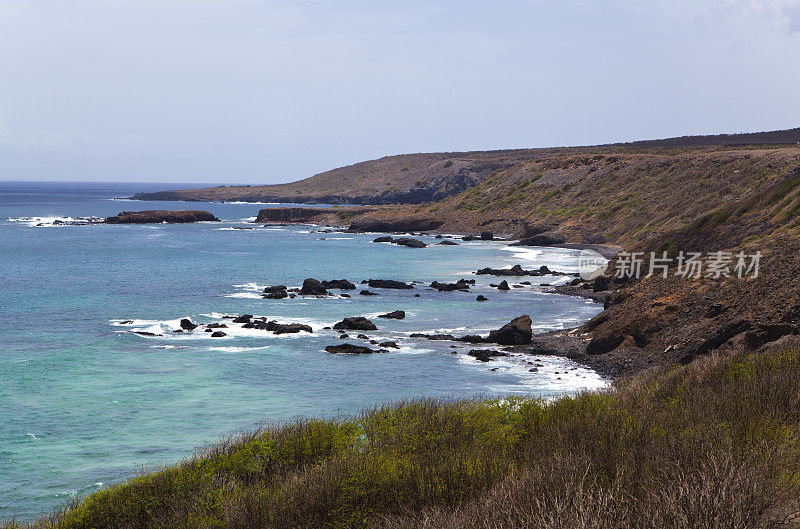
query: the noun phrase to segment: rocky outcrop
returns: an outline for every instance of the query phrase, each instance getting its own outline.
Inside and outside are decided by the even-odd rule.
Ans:
[[[432,282],[429,286],[441,292],[458,291],[464,291],[468,292],[470,287],[472,283],[463,280],[453,283],[443,283],[436,281]]]
[[[275,321],[268,321],[264,318],[257,318],[259,319],[254,319],[243,325],[243,328],[247,328],[270,331],[277,335],[282,334],[292,334],[302,332],[313,333],[313,328],[305,324],[296,323],[282,324]]]
[[[181,328],[181,329],[190,331],[193,330],[199,326],[188,319],[181,319],[179,324]]]
[[[333,327],[333,329],[340,330],[363,330],[361,331],[378,330],[377,326],[367,318],[359,316],[360,317],[348,317],[337,323]]]
[[[346,343],[344,344],[324,347],[326,352],[334,354],[352,354],[359,355],[363,354],[384,353],[389,351],[382,349],[375,350],[364,346]]]
[[[267,222],[284,222],[288,223],[306,221],[320,214],[322,209],[318,208],[286,207],[288,208],[265,208],[260,210],[256,218],[256,222],[262,223]]]
[[[345,279],[340,279],[338,280],[322,281],[321,286],[326,289],[331,289],[352,290],[357,289],[355,285],[349,281]]]
[[[168,223],[188,223],[206,221],[219,221],[219,219],[212,214],[206,211],[194,210],[146,210],[148,211],[128,212],[122,212],[116,216],[109,217],[104,221],[109,224],[145,224]]]
[[[474,349],[469,351],[468,355],[473,357],[482,362],[488,362],[497,357],[504,357],[511,356],[507,353],[503,352],[494,350],[484,349]]]
[[[562,236],[554,232],[550,231],[522,238],[518,242],[511,244],[514,246],[554,246],[566,243],[566,239]]]
[[[366,281],[368,285],[373,288],[396,289],[414,289],[413,285],[398,281],[394,280],[370,279]]]
[[[391,319],[396,319],[400,320],[405,318],[406,314],[404,311],[400,310],[396,310],[388,313],[377,316],[380,318]]]
[[[528,315],[523,315],[513,320],[499,329],[490,331],[489,336],[485,341],[489,343],[496,343],[502,345],[522,345],[530,343],[532,338],[531,319]]]
[[[307,278],[304,282],[299,292],[300,295],[327,295],[329,294],[326,288],[322,284],[321,282],[313,278]]]
[[[417,239],[406,237],[395,238],[390,236],[383,236],[375,239],[373,242],[380,243],[390,243],[411,248],[422,248],[427,247],[427,244]]]
[[[348,229],[352,232],[384,232],[399,233],[429,231],[434,230],[442,226],[443,222],[438,220],[430,219],[406,218],[399,218],[387,220],[369,220],[353,222]]]
[[[514,265],[513,267],[505,269],[496,269],[488,267],[478,270],[475,274],[480,275],[509,276],[515,276],[519,277],[524,276],[530,276],[537,277],[549,275],[556,276],[573,276],[576,274],[571,274],[549,270],[551,269],[544,265],[537,269],[533,270],[529,270],[523,269],[521,265]]]

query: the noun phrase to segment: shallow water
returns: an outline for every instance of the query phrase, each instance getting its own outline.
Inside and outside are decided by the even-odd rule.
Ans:
[[[602,307],[582,299],[543,293],[537,285],[555,278],[526,278],[535,285],[502,293],[487,286],[499,278],[470,275],[480,267],[520,264],[575,272],[577,251],[548,248],[512,248],[501,242],[478,242],[414,249],[370,242],[375,234],[317,233],[317,226],[263,227],[249,223],[263,205],[119,201],[111,199],[175,185],[0,183],[0,311],[3,345],[0,349],[0,520],[14,516],[24,520],[133,474],[143,467],[172,463],[191,454],[193,449],[265,419],[284,419],[302,415],[346,415],[386,401],[412,397],[528,394],[550,396],[605,384],[597,375],[564,359],[510,357],[483,364],[466,355],[471,346],[409,339],[412,332],[484,333],[523,313],[531,315],[536,331],[571,327],[597,314]],[[374,277],[426,283],[475,277],[478,283],[471,293],[431,291],[420,284],[410,291],[375,290],[381,296],[322,299],[264,300],[257,293],[268,284],[299,286],[304,278],[360,280]],[[377,340],[397,340],[402,349],[379,355],[355,356],[326,354],[323,347],[341,342],[336,332],[321,330],[346,316],[375,315],[398,309],[408,312],[405,320],[374,319],[380,330],[366,333]],[[125,209],[206,209],[224,221],[186,225],[52,225],[55,219],[110,216]],[[173,334],[181,317],[204,323],[220,321],[223,315],[247,313],[312,325],[314,334],[280,335],[231,327],[226,338],[211,338],[209,333]],[[159,338],[135,335],[132,329],[163,333]],[[545,364],[537,373],[529,372],[528,360]],[[491,301],[476,303],[477,294],[485,294]]]

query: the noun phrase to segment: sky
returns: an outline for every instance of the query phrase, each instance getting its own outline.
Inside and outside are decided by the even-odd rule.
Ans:
[[[772,130],[800,127],[800,0],[511,0],[501,1],[259,0],[0,0],[0,180],[127,181],[264,184],[292,181],[350,163],[402,153],[596,144],[687,135]]]

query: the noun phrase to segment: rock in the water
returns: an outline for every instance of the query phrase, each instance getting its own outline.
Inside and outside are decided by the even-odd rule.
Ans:
[[[245,324],[250,323],[250,321],[253,317],[253,315],[249,315],[245,314],[247,315],[242,315],[237,317],[232,320],[233,323],[241,323]]]
[[[359,316],[360,317],[353,317],[345,318],[340,322],[337,323],[332,327],[337,330],[362,330],[366,331],[373,330],[378,330],[377,326],[367,318]]]
[[[432,282],[429,286],[441,292],[444,291],[468,291],[471,284],[463,280],[461,280],[455,283],[443,283],[436,281]]]
[[[273,286],[268,286],[263,289],[263,293],[283,292],[287,291],[287,287],[284,285],[277,285]]]
[[[380,236],[372,241],[372,242],[379,243],[390,243],[394,242],[394,238],[390,236]]]
[[[375,296],[379,295],[379,294],[371,292],[372,291],[366,290],[362,290],[358,293],[361,295],[368,296]]]
[[[480,234],[480,240],[484,240],[484,241],[488,240],[490,241],[494,239],[493,233],[491,232],[485,231]]]
[[[262,298],[267,299],[286,299],[289,295],[286,290],[278,290],[268,293],[262,294]]]
[[[402,237],[400,238],[395,238],[392,242],[397,245],[404,246],[411,248],[422,248],[427,247],[427,244],[417,239],[406,237]]]
[[[336,354],[371,354],[381,352],[386,352],[383,350],[376,350],[363,346],[346,343],[344,344],[324,347],[326,352]]]
[[[487,300],[489,299],[482,295],[478,295],[476,298],[476,301],[482,302],[483,301],[489,301]]]
[[[438,245],[457,245],[459,244],[455,242],[450,240],[444,240],[440,242],[439,241]]]
[[[380,315],[377,317],[388,319],[404,319],[406,314],[404,311],[400,310],[396,310],[385,314]]]
[[[397,343],[393,341],[384,341],[386,342],[382,342],[378,345],[385,348],[390,348],[399,349],[399,347]]]
[[[271,321],[266,323],[265,329],[271,331],[276,335],[290,333],[298,333],[302,331],[305,332],[312,333],[313,329],[307,325],[298,323],[280,324],[274,321]]]
[[[539,269],[533,270],[526,270],[521,267],[521,265],[514,265],[513,267],[506,269],[494,269],[489,267],[481,269],[476,272],[477,275],[512,276],[533,276],[535,277],[547,275],[561,276],[574,275],[566,273],[553,271],[546,266],[542,265]]]
[[[193,330],[198,327],[198,325],[193,323],[188,319],[181,319],[180,322],[180,327],[185,330]]]
[[[224,337],[227,336],[226,333],[225,333],[221,331],[214,331],[211,335],[212,338]]]
[[[354,290],[357,287],[352,283],[345,279],[340,279],[338,280],[322,281],[321,286],[326,289]]]
[[[511,356],[507,353],[494,350],[484,349],[474,349],[469,351],[468,355],[474,357],[478,360],[482,362],[489,362],[492,358],[496,357],[500,357]]]
[[[226,328],[229,327],[225,324],[217,323],[211,323],[206,326],[207,328],[212,329]]]
[[[498,285],[497,289],[499,290],[506,291],[510,290],[508,283],[506,280],[504,280]]]
[[[520,345],[530,343],[532,338],[531,321],[529,315],[523,315],[513,320],[499,329],[490,332],[487,342],[495,343],[503,345]]]
[[[436,341],[448,340],[452,341],[456,341],[457,339],[456,337],[450,334],[431,334],[417,333],[413,333],[409,336],[412,338],[421,338]]]
[[[323,286],[321,282],[313,278],[307,278],[304,282],[302,287],[299,292],[299,294],[304,295],[327,295],[328,293],[327,289]]]
[[[206,211],[194,210],[146,210],[148,211],[128,212],[130,211],[122,212],[116,216],[108,217],[105,222],[111,224],[141,224],[170,223],[188,223],[204,221],[219,221],[219,219],[212,214]]]
[[[374,288],[397,289],[414,289],[413,285],[408,284],[403,282],[394,280],[374,279],[369,279],[367,282],[368,286]]]

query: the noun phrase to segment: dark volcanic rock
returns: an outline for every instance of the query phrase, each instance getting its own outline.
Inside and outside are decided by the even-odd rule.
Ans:
[[[593,286],[592,287],[594,292],[603,292],[608,290],[610,282],[610,279],[606,276],[601,275],[595,278],[593,282]]]
[[[362,346],[347,343],[339,345],[325,347],[325,351],[329,353],[340,354],[371,354],[375,353],[386,352],[385,350],[376,350],[363,346]]]
[[[274,321],[271,321],[266,323],[265,330],[271,331],[275,334],[298,333],[302,331],[312,333],[313,329],[307,325],[298,323],[280,324]]]
[[[530,343],[532,338],[531,321],[529,315],[523,315],[513,320],[509,323],[497,330],[490,331],[489,336],[486,340],[487,342],[496,343],[503,345],[521,345]]]
[[[267,299],[283,299],[289,296],[286,290],[279,290],[271,292],[264,294],[262,294],[262,298]]]
[[[266,208],[259,211],[256,222],[292,222],[305,221],[318,215],[325,211],[318,208],[310,208],[291,207],[287,208]]]
[[[108,217],[105,222],[112,224],[150,224],[167,222],[168,223],[187,223],[203,221],[219,221],[219,219],[212,214],[206,211],[194,210],[146,210],[148,211],[128,212],[122,212],[116,216]]]
[[[458,290],[463,291],[468,291],[471,284],[462,280],[455,283],[442,283],[435,281],[429,285],[432,288],[434,288],[439,291],[454,291]]]
[[[469,351],[468,355],[474,357],[478,360],[482,362],[487,362],[491,361],[495,357],[504,357],[511,356],[507,353],[503,352],[494,350],[484,349],[474,349]]]
[[[439,228],[443,223],[443,221],[431,219],[399,218],[398,219],[386,220],[357,221],[352,223],[349,228],[349,231],[356,232],[398,232],[427,231],[433,230]]]
[[[299,292],[299,294],[304,295],[327,295],[328,292],[321,282],[313,278],[307,278],[304,282],[302,287]]]
[[[512,244],[519,246],[551,246],[565,243],[566,239],[562,236],[552,231],[549,231],[523,238],[519,242]]]
[[[467,335],[456,339],[459,341],[476,344],[481,343],[487,343],[486,339],[478,335]]]
[[[592,355],[604,354],[614,350],[625,340],[625,335],[619,332],[614,331],[606,333],[597,334],[593,337],[587,346],[586,351],[587,354]]]
[[[506,291],[510,290],[508,283],[506,280],[504,280],[498,285],[497,289],[499,290]]]
[[[369,279],[367,282],[368,286],[375,288],[398,289],[414,289],[413,285],[408,284],[403,282],[393,280],[373,279]]]
[[[397,245],[404,246],[411,248],[422,248],[427,247],[427,244],[417,239],[406,237],[402,237],[400,238],[395,238],[392,242]]]
[[[232,320],[233,323],[242,323],[246,324],[251,322],[250,321],[253,317],[253,315],[242,315],[237,317]]]
[[[437,341],[445,340],[456,341],[457,339],[456,337],[450,334],[431,334],[417,333],[413,333],[409,336],[412,338],[420,338]]]
[[[397,343],[393,341],[386,341],[378,344],[380,347],[389,348],[399,349],[399,347]]]
[[[277,285],[275,286],[268,286],[263,289],[264,294],[265,293],[271,293],[283,291],[287,291],[287,287],[284,285]]]
[[[345,279],[340,279],[338,280],[322,281],[321,286],[326,289],[354,290],[356,287],[354,284]]]
[[[482,295],[478,295],[476,298],[476,301],[482,302],[483,301],[489,301],[487,300],[489,299]]]
[[[226,333],[225,333],[221,331],[216,331],[211,334],[211,336],[212,338],[223,337],[227,336]]]
[[[366,331],[373,330],[377,330],[377,326],[367,318],[359,316],[360,317],[351,317],[345,318],[340,322],[337,323],[332,327],[337,330],[361,330]]]
[[[372,242],[377,243],[390,243],[394,242],[394,238],[390,236],[382,236],[373,240]]]
[[[398,310],[384,314],[378,316],[379,318],[392,319],[404,319],[406,314],[403,310]]]
[[[514,265],[513,267],[506,269],[494,269],[489,267],[481,269],[476,272],[477,275],[512,276],[535,276],[533,277],[549,275],[559,276],[574,275],[550,270],[547,266],[542,265],[539,269],[533,270],[525,270],[519,265]]]
[[[444,240],[440,242],[439,241],[438,245],[457,245],[459,244],[455,242],[450,240]]]
[[[491,232],[482,232],[480,235],[480,240],[484,240],[484,241],[488,240],[490,241],[494,239],[493,233]]]
[[[198,327],[198,325],[193,323],[188,319],[181,319],[180,322],[180,327],[185,330],[193,330]]]
[[[207,328],[212,329],[226,328],[229,327],[225,324],[215,323],[211,323],[206,326]]]
[[[379,294],[371,292],[372,291],[366,290],[362,290],[358,293],[361,295],[368,296],[375,296],[379,295]]]

